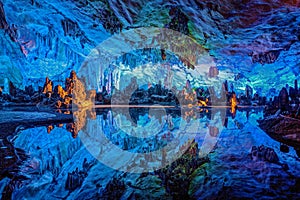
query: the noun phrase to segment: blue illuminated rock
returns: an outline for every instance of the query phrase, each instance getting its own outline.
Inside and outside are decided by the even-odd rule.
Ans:
[[[200,44],[204,46],[217,61],[215,71],[209,76],[214,76],[219,69],[219,77],[224,80],[233,81],[234,74],[245,73],[247,78],[242,78],[236,82],[235,88],[242,88],[247,84],[252,87],[255,94],[256,88],[262,88],[262,93],[266,94],[268,89],[263,86],[264,82],[272,87],[276,86],[283,87],[287,82],[291,86],[293,80],[298,77],[300,72],[295,61],[299,59],[298,49],[299,29],[299,12],[297,12],[297,4],[279,1],[274,3],[263,0],[256,2],[247,1],[240,6],[231,2],[201,2],[193,1],[177,3],[171,6],[161,1],[133,1],[128,5],[124,2],[111,1],[111,3],[90,1],[62,2],[37,0],[28,2],[18,1],[2,1],[1,8],[0,42],[4,48],[0,49],[1,55],[7,55],[9,60],[12,64],[5,66],[16,67],[21,74],[23,78],[11,81],[19,86],[24,87],[31,84],[37,84],[41,85],[40,80],[47,76],[52,80],[62,85],[63,80],[67,75],[69,69],[78,70],[82,62],[92,49],[113,34],[137,27],[153,26],[170,28],[191,36]],[[163,51],[162,56],[163,60],[169,56]],[[130,56],[124,62],[130,63]],[[0,84],[3,76],[0,72]],[[209,83],[218,87],[215,83],[209,81]]]

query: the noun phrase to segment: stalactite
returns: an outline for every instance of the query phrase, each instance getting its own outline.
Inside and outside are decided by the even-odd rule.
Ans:
[[[80,33],[80,29],[77,23],[78,22],[75,22],[67,18],[61,21],[61,23],[64,31],[64,35],[67,36],[73,36],[77,37],[77,36],[82,33]]]
[[[2,2],[0,2],[0,29],[6,29],[8,28],[8,24],[6,20],[5,14]]]
[[[54,55],[55,60],[57,60],[58,54],[59,44],[59,40],[57,36],[55,39]]]

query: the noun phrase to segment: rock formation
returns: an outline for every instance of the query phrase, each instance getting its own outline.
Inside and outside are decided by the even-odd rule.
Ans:
[[[251,157],[253,161],[267,161],[273,163],[278,163],[279,161],[279,159],[277,155],[274,150],[274,149],[266,147],[262,145],[258,147],[254,146],[253,145],[251,152]]]
[[[82,170],[79,170],[78,167],[73,171],[70,173],[68,173],[66,182],[65,187],[68,190],[73,191],[77,188],[81,186],[84,180],[87,176],[88,175],[87,173],[92,166],[93,166],[93,162],[89,163],[85,157],[83,164],[82,165]]]

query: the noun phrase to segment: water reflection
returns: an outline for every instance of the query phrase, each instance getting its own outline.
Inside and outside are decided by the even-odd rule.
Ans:
[[[183,154],[194,140],[200,129],[206,125],[209,121],[202,122],[196,117],[188,121],[181,117],[182,113],[191,113],[190,108],[189,112],[176,109],[148,108],[126,109],[122,108],[108,110],[104,115],[100,115],[95,119],[85,119],[86,125],[82,130],[81,139],[88,149],[98,160],[115,169],[134,172],[152,171],[158,169],[175,160]],[[110,159],[114,156],[119,158],[120,162],[115,162],[116,158]],[[135,167],[127,164],[133,162],[137,163]],[[166,160],[165,164],[162,160]],[[207,133],[204,133],[202,137]]]
[[[131,170],[135,172],[151,171],[163,167],[162,163],[157,161],[162,159],[163,154],[167,154],[167,159],[174,161],[184,153],[193,141],[197,143],[199,151],[197,152],[197,156],[204,157],[208,155],[215,147],[223,129],[228,126],[228,118],[234,119],[237,110],[246,112],[247,119],[251,113],[258,113],[262,109],[258,107],[239,108],[232,113],[232,109],[216,108],[212,109],[208,107],[195,109],[187,107],[183,108],[156,106],[158,107],[131,107],[127,108],[121,107],[117,107],[109,109],[101,109],[81,110],[75,111],[75,128],[77,131],[82,130],[81,139],[91,154],[102,162],[115,169],[126,171]],[[142,160],[148,160],[149,155],[152,159],[147,164],[150,168],[137,164],[135,168],[128,168],[127,163],[134,160],[138,163]],[[108,153],[110,155],[114,154],[120,156],[123,162],[116,163],[109,159]],[[242,124],[235,121],[238,128],[243,129]],[[102,114],[98,117],[97,112]],[[169,150],[165,153],[165,148]],[[109,148],[109,151],[104,150]],[[87,117],[92,116],[92,118]]]
[[[76,161],[78,148],[74,148],[71,141],[64,142],[58,133],[61,128],[70,132],[75,139],[69,138],[82,142],[92,155],[106,165],[118,170],[130,172],[153,171],[148,174],[154,174],[162,180],[162,185],[170,192],[188,192],[177,187],[179,183],[188,184],[191,175],[195,173],[198,178],[193,181],[192,194],[196,197],[205,193],[204,191],[211,192],[215,190],[226,191],[217,185],[212,188],[212,181],[222,181],[235,191],[237,186],[249,196],[255,184],[258,188],[254,195],[262,195],[264,190],[264,184],[273,184],[272,177],[277,176],[276,181],[286,181],[286,188],[296,188],[292,184],[298,184],[294,174],[299,169],[292,166],[295,159],[292,151],[285,156],[279,155],[280,163],[286,163],[290,168],[289,172],[284,165],[275,164],[269,165],[263,157],[252,158],[255,153],[249,155],[253,146],[259,147],[264,144],[268,147],[274,148],[276,153],[279,153],[279,145],[257,130],[255,126],[255,120],[262,115],[261,109],[249,108],[237,109],[235,118],[229,109],[220,108],[214,113],[208,108],[201,110],[190,108],[181,109],[156,107],[156,108],[84,109],[76,111],[73,122],[49,124],[43,128],[44,132],[35,132],[36,128],[26,131],[16,138],[30,139],[41,142],[40,147],[33,148],[30,144],[22,146],[27,151],[38,152],[30,155],[30,162],[35,159],[43,163],[56,163],[55,158],[61,158],[61,152],[66,152],[58,148],[63,141],[65,149],[71,149],[68,158],[74,162],[75,167],[70,167],[69,164],[62,166],[62,169],[56,169],[50,164],[43,164],[42,174],[34,176],[40,177],[48,170],[52,171],[55,182],[68,190],[76,190],[89,181],[92,168],[97,162],[92,162],[87,153],[80,152],[82,160],[78,163]],[[11,170],[11,166],[23,167],[22,162],[16,162],[16,158],[10,160],[1,171],[2,177],[15,177],[4,191],[9,191],[9,187],[14,187],[18,182],[25,182],[18,171]],[[10,137],[10,144],[2,139],[2,146],[7,146],[10,152],[17,152]],[[256,183],[256,184],[242,182],[243,177]],[[5,151],[1,158],[2,162],[7,160],[4,155],[11,155]],[[38,139],[38,134],[48,135],[43,139]],[[105,194],[112,194],[107,186]],[[18,153],[12,157],[19,158],[22,152]],[[82,169],[82,162],[89,166]],[[208,180],[201,183],[201,176]],[[281,188],[272,188],[273,193]],[[50,125],[51,133],[46,134]],[[122,182],[122,178],[118,178],[118,182]],[[209,174],[215,174],[214,178]],[[24,157],[23,161],[29,158]],[[18,141],[18,145],[23,144]]]

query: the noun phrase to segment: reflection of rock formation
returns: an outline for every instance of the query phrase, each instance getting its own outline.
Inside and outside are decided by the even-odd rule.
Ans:
[[[87,118],[92,119],[96,119],[96,113],[94,109],[78,109],[80,110],[73,111],[74,122],[70,123],[69,122],[66,126],[67,130],[71,133],[73,138],[76,138],[78,134],[79,131],[83,129],[86,124],[86,122]]]
[[[188,193],[190,185],[190,179],[192,175],[195,171],[197,169],[202,165],[209,162],[208,157],[203,158],[199,158],[196,156],[198,151],[197,144],[194,140],[185,151],[187,152],[178,159],[169,165],[159,170],[155,171],[156,175],[161,178],[163,184],[166,188],[167,193],[171,194],[175,199],[190,198]]]
[[[67,190],[73,191],[77,188],[81,186],[84,180],[87,176],[89,174],[87,174],[91,167],[92,167],[93,163],[88,163],[86,157],[82,165],[82,170],[79,170],[78,167],[73,172],[69,173],[68,174],[66,182],[65,187]]]
[[[274,150],[274,149],[266,147],[265,147],[262,145],[258,147],[254,146],[253,145],[251,152],[251,157],[253,161],[267,161],[273,163],[278,163],[279,161],[279,159],[277,155]]]
[[[281,115],[271,115],[262,120],[258,120],[260,128],[264,130],[269,136],[278,141],[294,147],[298,155],[300,155],[299,145],[300,143],[300,130],[299,126],[300,120],[289,117],[288,117]]]
[[[283,143],[294,147],[298,155],[300,155],[299,145],[300,143],[300,126],[299,128],[300,120],[300,108],[299,104],[300,100],[300,94],[298,90],[298,84],[296,79],[294,83],[294,88],[287,86],[287,88],[284,87],[279,92],[278,96],[275,96],[273,100],[271,99],[264,111],[264,119],[258,120],[260,128],[262,129],[273,138]],[[289,94],[287,89],[289,87]]]
[[[231,98],[230,101],[231,111],[233,118],[234,118],[236,114],[236,110],[238,102],[237,101],[236,95],[237,94],[233,93]]]
[[[11,142],[6,139],[0,139],[0,149],[1,147],[0,156],[0,181],[6,177],[10,178],[10,182],[6,185],[2,194],[2,199],[11,199],[12,197],[12,193],[14,189],[20,182],[26,178],[18,174],[20,169],[20,167],[23,163],[28,157],[23,150],[15,148]]]
[[[219,128],[215,126],[209,126],[209,132],[210,136],[214,137],[218,137],[219,135]]]
[[[121,177],[117,178],[115,177],[111,179],[103,190],[103,194],[101,195],[101,199],[122,199],[122,196],[126,188],[125,182],[122,179],[121,181]],[[131,186],[130,184],[127,185]]]
[[[13,177],[15,173],[19,170],[19,167],[27,157],[28,156],[24,154],[26,153],[20,149],[15,149],[15,148],[12,143],[7,140],[8,139],[0,139],[0,149],[1,147],[0,158],[1,156],[0,163],[1,163],[0,168],[1,173],[0,174],[0,180],[1,180],[7,176],[9,177]]]
[[[255,161],[263,161],[273,163],[280,165],[283,169],[287,170],[289,168],[287,164],[285,163],[280,162],[279,158],[274,149],[270,148],[271,147],[266,147],[263,145],[262,145],[258,147],[254,146],[252,147],[250,155],[252,160]]]

